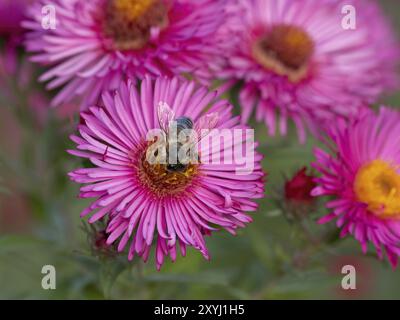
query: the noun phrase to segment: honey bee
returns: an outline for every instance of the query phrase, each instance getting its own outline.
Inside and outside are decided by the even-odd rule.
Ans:
[[[208,133],[208,131],[214,129],[218,123],[219,118],[217,113],[211,113],[201,117],[194,125],[194,122],[190,117],[182,116],[175,118],[175,112],[165,103],[161,102],[158,107],[158,120],[161,128],[164,132],[166,137],[166,149],[167,161],[166,168],[168,172],[185,172],[189,165],[191,157],[188,151],[193,149]],[[181,150],[184,144],[189,144],[189,147],[186,151],[185,161],[182,162],[177,155],[181,154]],[[178,139],[178,137],[182,137],[183,134],[184,139]],[[171,159],[176,159],[176,161],[171,161]]]

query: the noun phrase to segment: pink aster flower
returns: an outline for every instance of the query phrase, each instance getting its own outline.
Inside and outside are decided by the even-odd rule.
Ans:
[[[333,211],[319,220],[320,224],[336,219],[338,227],[342,229],[341,237],[351,234],[361,243],[362,249],[366,253],[368,242],[372,242],[381,260],[385,249],[392,266],[396,267],[400,250],[400,113],[383,107],[377,116],[372,111],[364,115],[358,120],[349,124],[343,121],[329,131],[329,135],[332,141],[327,143],[333,150],[333,156],[320,149],[315,150],[316,161],[313,166],[323,175],[316,179],[318,186],[312,191],[314,196],[324,195],[334,197],[327,203],[327,207]]]
[[[363,105],[373,102],[387,89],[395,84],[395,68],[399,51],[390,27],[375,2],[368,0],[279,0],[233,0],[227,8],[229,18],[220,33],[224,43],[229,66],[221,75],[227,78],[235,78],[244,82],[239,98],[242,106],[243,122],[247,120],[255,108],[256,120],[265,122],[271,135],[275,135],[277,123],[281,134],[285,136],[287,129],[287,119],[292,119],[297,126],[301,142],[305,139],[305,124],[313,127],[322,120],[330,120],[335,116],[348,117],[357,114]],[[342,27],[342,19],[346,16],[341,12],[344,5],[354,5],[356,12],[356,30],[347,30]]]
[[[252,219],[244,212],[256,210],[257,204],[252,200],[263,197],[263,174],[260,163],[261,156],[255,152],[254,157],[246,157],[254,169],[243,175],[236,170],[242,166],[235,162],[202,162],[206,157],[230,154],[232,146],[244,147],[249,136],[240,134],[237,138],[227,138],[221,147],[213,143],[201,145],[201,162],[190,162],[183,168],[170,167],[170,163],[150,162],[147,156],[149,149],[157,140],[146,139],[150,130],[160,128],[174,119],[184,119],[185,124],[192,124],[194,128],[207,128],[207,123],[215,129],[229,131],[246,129],[240,122],[240,118],[231,116],[232,107],[226,100],[217,101],[218,92],[210,92],[204,87],[198,87],[192,82],[182,82],[177,78],[170,79],[161,77],[154,81],[147,77],[141,83],[140,90],[136,89],[135,82],[130,80],[121,84],[119,89],[112,94],[105,92],[102,96],[104,107],[93,107],[81,114],[86,123],[79,127],[80,136],[72,136],[72,140],[77,144],[77,150],[68,151],[73,155],[89,159],[95,167],[75,170],[69,175],[74,182],[88,184],[81,188],[80,197],[96,199],[80,216],[91,215],[89,222],[94,222],[107,216],[107,245],[118,242],[118,250],[122,251],[129,243],[128,258],[132,259],[136,254],[147,260],[154,239],[156,243],[155,255],[157,268],[161,267],[165,256],[169,255],[174,262],[178,243],[183,256],[187,246],[192,246],[201,252],[205,258],[210,259],[203,236],[221,227],[234,235],[237,228],[245,226]],[[160,103],[170,107],[166,117],[160,115]],[[254,152],[255,144],[249,150]]]
[[[210,72],[217,63],[216,47],[213,43],[213,36],[224,19],[224,0],[94,0],[90,1],[76,0],[54,0],[52,4],[56,11],[56,28],[47,30],[42,29],[42,20],[41,7],[49,1],[40,0],[38,4],[32,6],[29,11],[32,20],[24,22],[24,26],[31,30],[26,41],[27,50],[34,53],[32,60],[52,67],[40,77],[40,81],[48,81],[47,89],[63,88],[51,104],[57,105],[76,96],[84,96],[83,106],[96,103],[102,90],[113,90],[119,87],[125,78],[143,79],[146,74],[156,77],[160,75],[171,76],[190,73],[205,81],[210,77]]]

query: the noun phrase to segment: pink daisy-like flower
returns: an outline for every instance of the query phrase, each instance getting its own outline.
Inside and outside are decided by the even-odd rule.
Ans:
[[[84,96],[83,106],[96,104],[102,90],[116,90],[126,77],[134,79],[143,79],[146,74],[156,77],[161,75],[172,76],[189,73],[206,82],[218,61],[217,47],[214,43],[214,35],[224,18],[224,0],[93,0],[89,1],[77,0],[56,0],[52,1],[56,14],[55,29],[43,30],[41,7],[49,2],[45,0],[40,0],[38,4],[32,6],[29,11],[32,20],[24,22],[24,26],[31,30],[26,41],[27,50],[35,53],[31,60],[53,67],[40,77],[40,81],[49,81],[47,89],[63,88],[51,104],[57,105],[76,96]]]
[[[263,172],[260,164],[261,156],[255,152],[252,159],[247,152],[245,157],[254,169],[244,174],[238,174],[236,170],[242,166],[234,161],[230,163],[201,162],[207,157],[231,154],[231,149],[235,144],[241,151],[249,137],[241,134],[235,139],[228,137],[221,147],[214,142],[200,147],[201,161],[197,163],[190,162],[185,168],[171,168],[169,164],[148,161],[147,154],[154,141],[146,138],[150,130],[164,127],[165,121],[163,116],[160,117],[160,102],[170,106],[171,113],[166,118],[168,123],[174,119],[181,119],[197,128],[208,128],[204,125],[212,122],[215,129],[232,131],[246,129],[240,122],[240,118],[231,116],[232,107],[226,100],[216,101],[217,92],[210,92],[204,87],[196,87],[194,82],[182,82],[177,78],[170,79],[161,77],[154,81],[147,76],[137,91],[134,81],[123,82],[120,87],[114,94],[104,93],[102,97],[104,107],[93,107],[81,114],[86,123],[79,127],[80,136],[72,136],[72,140],[77,144],[77,150],[68,151],[73,155],[89,159],[97,167],[80,169],[70,173],[71,180],[88,185],[81,187],[80,198],[97,198],[81,215],[85,216],[91,214],[90,223],[108,216],[107,224],[108,244],[112,244],[119,239],[118,250],[122,252],[130,240],[128,259],[132,259],[136,253],[146,261],[154,238],[156,242],[156,263],[159,270],[167,254],[175,261],[177,243],[183,256],[187,246],[192,246],[200,251],[207,260],[209,256],[203,236],[208,234],[220,227],[233,234],[237,228],[245,226],[252,219],[244,213],[256,210],[257,205],[253,200],[264,196]],[[254,152],[254,142],[249,151]]]
[[[312,165],[323,175],[315,180],[318,185],[311,193],[315,196],[334,196],[332,200],[327,203],[327,207],[333,212],[320,219],[319,223],[325,223],[333,219],[337,219],[337,226],[342,229],[341,237],[351,234],[361,243],[363,251],[366,252],[368,242],[372,242],[381,260],[383,256],[382,248],[386,250],[387,255],[394,268],[397,264],[400,253],[400,114],[396,111],[382,107],[376,116],[372,111],[365,114],[358,120],[350,124],[340,120],[338,125],[329,130],[329,137],[333,140],[327,143],[335,154],[331,155],[320,149],[316,149],[315,154],[317,161]]]
[[[227,7],[229,18],[220,33],[229,65],[227,69],[220,73],[225,78],[235,78],[244,82],[239,98],[243,112],[243,121],[247,121],[255,107],[257,120],[266,122],[270,135],[275,135],[277,123],[281,134],[285,136],[287,129],[287,119],[292,119],[297,126],[300,140],[305,141],[305,124],[315,129],[319,121],[332,120],[332,116],[350,117],[357,114],[364,104],[375,102],[379,95],[395,83],[395,68],[399,51],[390,27],[375,2],[368,0],[322,0],[234,0]],[[345,5],[352,5],[355,9],[356,29],[346,29],[341,25],[347,26],[346,14],[342,14],[342,8],[346,9]],[[276,122],[278,113],[280,118]]]

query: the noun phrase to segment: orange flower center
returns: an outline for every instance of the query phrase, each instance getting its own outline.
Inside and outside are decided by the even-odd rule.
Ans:
[[[271,30],[257,40],[253,46],[253,56],[263,67],[280,75],[287,76],[291,82],[298,82],[307,76],[308,66],[309,62],[314,51],[314,43],[308,34],[302,29],[298,27],[283,24],[274,26]]]
[[[153,27],[164,28],[168,23],[168,11],[166,6],[162,0],[108,0],[106,7],[106,17],[104,25],[104,31],[106,35],[112,38],[117,49],[122,50],[139,50],[146,46],[151,36],[151,30]]]
[[[368,205],[368,210],[380,217],[387,218],[391,218],[400,217],[400,175],[397,168],[387,162],[380,160],[374,160],[360,168],[356,176],[354,184],[354,189],[358,200]]]

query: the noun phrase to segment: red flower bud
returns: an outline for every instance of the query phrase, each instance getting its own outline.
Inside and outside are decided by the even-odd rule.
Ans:
[[[314,181],[313,182],[314,176],[305,174],[308,168],[304,167],[297,172],[292,179],[286,181],[285,186],[285,199],[291,202],[296,202],[306,204],[310,204],[314,201],[314,197],[311,196],[311,191],[316,185]]]

